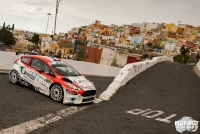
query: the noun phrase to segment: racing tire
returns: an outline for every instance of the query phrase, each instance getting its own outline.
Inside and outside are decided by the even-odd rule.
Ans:
[[[58,84],[53,84],[55,85],[51,86],[50,91],[50,95],[51,99],[57,102],[61,102],[62,101],[64,97],[63,88]]]
[[[12,70],[9,77],[11,82],[11,83],[16,84],[18,84],[19,80],[19,76],[17,71],[13,70],[13,72]]]

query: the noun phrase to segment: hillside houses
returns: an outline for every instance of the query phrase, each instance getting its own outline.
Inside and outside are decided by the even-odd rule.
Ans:
[[[56,33],[53,40],[53,35],[43,34],[39,34],[40,42],[38,42],[40,47],[40,51],[49,53],[50,52],[56,55],[60,55],[60,57],[65,58],[70,54],[71,54],[74,47],[74,44],[78,36],[79,45],[84,46],[79,48],[84,50],[84,55],[86,55],[86,51],[85,46],[91,47],[86,49],[89,51],[98,51],[99,57],[93,57],[94,53],[90,53],[90,57],[88,58],[82,57],[83,60],[90,62],[95,62],[104,64],[109,65],[112,63],[112,59],[118,58],[119,65],[123,66],[126,64],[126,60],[129,55],[134,55],[138,54],[142,56],[145,54],[152,55],[148,52],[154,51],[154,54],[157,53],[160,55],[167,55],[172,57],[180,53],[181,46],[185,46],[189,48],[191,53],[199,53],[200,43],[200,26],[194,26],[187,24],[179,24],[177,25],[173,23],[158,23],[154,22],[152,23],[148,22],[138,23],[133,23],[129,25],[125,24],[120,26],[115,24],[107,25],[102,24],[101,21],[96,20],[94,23],[86,26],[82,26],[77,28],[73,28],[67,32],[60,33]],[[32,38],[34,33],[14,30],[12,31],[14,36],[17,41],[17,46],[26,43],[22,46],[29,46],[30,42],[22,40],[27,40]],[[107,49],[113,50],[109,54]],[[117,54],[115,56],[111,56],[113,52]],[[79,28],[81,30],[80,35],[78,35]],[[109,56],[104,56],[108,54]]]

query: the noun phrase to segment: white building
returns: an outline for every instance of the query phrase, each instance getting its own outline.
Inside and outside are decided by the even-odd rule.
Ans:
[[[175,50],[176,42],[176,40],[169,40],[171,41],[167,41],[165,47],[166,50],[171,51],[171,52]]]
[[[48,49],[50,48],[50,42],[52,42],[52,38],[50,37],[42,37],[41,44],[41,45],[44,50],[44,46],[47,50]],[[43,49],[42,51],[44,51]]]
[[[109,48],[103,48],[102,54],[101,57],[100,64],[108,65],[112,65],[110,64],[112,63],[114,58],[116,57],[117,61],[117,64],[120,66],[125,66],[127,61],[127,55],[123,54],[118,54],[116,51]]]

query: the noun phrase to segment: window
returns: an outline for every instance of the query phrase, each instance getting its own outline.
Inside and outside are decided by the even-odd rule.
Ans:
[[[54,75],[53,74],[53,73],[49,67],[42,61],[38,59],[34,58],[33,59],[31,65],[31,67],[37,70],[39,69],[46,74]]]
[[[69,65],[61,64],[55,64],[51,66],[53,67],[53,68],[56,73],[63,76],[80,76],[80,74],[74,69],[70,66]]]
[[[31,60],[31,58],[26,57],[22,57],[21,60],[22,62],[29,65]]]

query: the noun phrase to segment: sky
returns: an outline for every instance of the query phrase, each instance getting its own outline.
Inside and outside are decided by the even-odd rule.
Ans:
[[[168,23],[173,23],[177,25],[179,20],[181,21],[181,24],[188,24],[196,26],[200,26],[200,21],[199,17],[200,9],[200,0],[61,0],[59,4],[59,10],[57,16],[56,33],[61,32],[68,32],[73,28],[82,26],[86,26],[95,22],[96,20],[101,21],[101,24],[108,25],[113,24],[122,25],[126,24],[147,22],[154,23],[152,22],[161,23],[163,22]],[[42,33],[46,33],[46,27],[47,29],[47,33],[51,34],[54,29],[55,24],[56,2],[58,0],[0,0],[0,26],[3,26],[4,21],[7,25],[11,26],[14,24],[16,29],[21,29],[36,32]],[[46,15],[50,12],[50,16]],[[47,21],[48,23],[48,29],[47,26]]]

